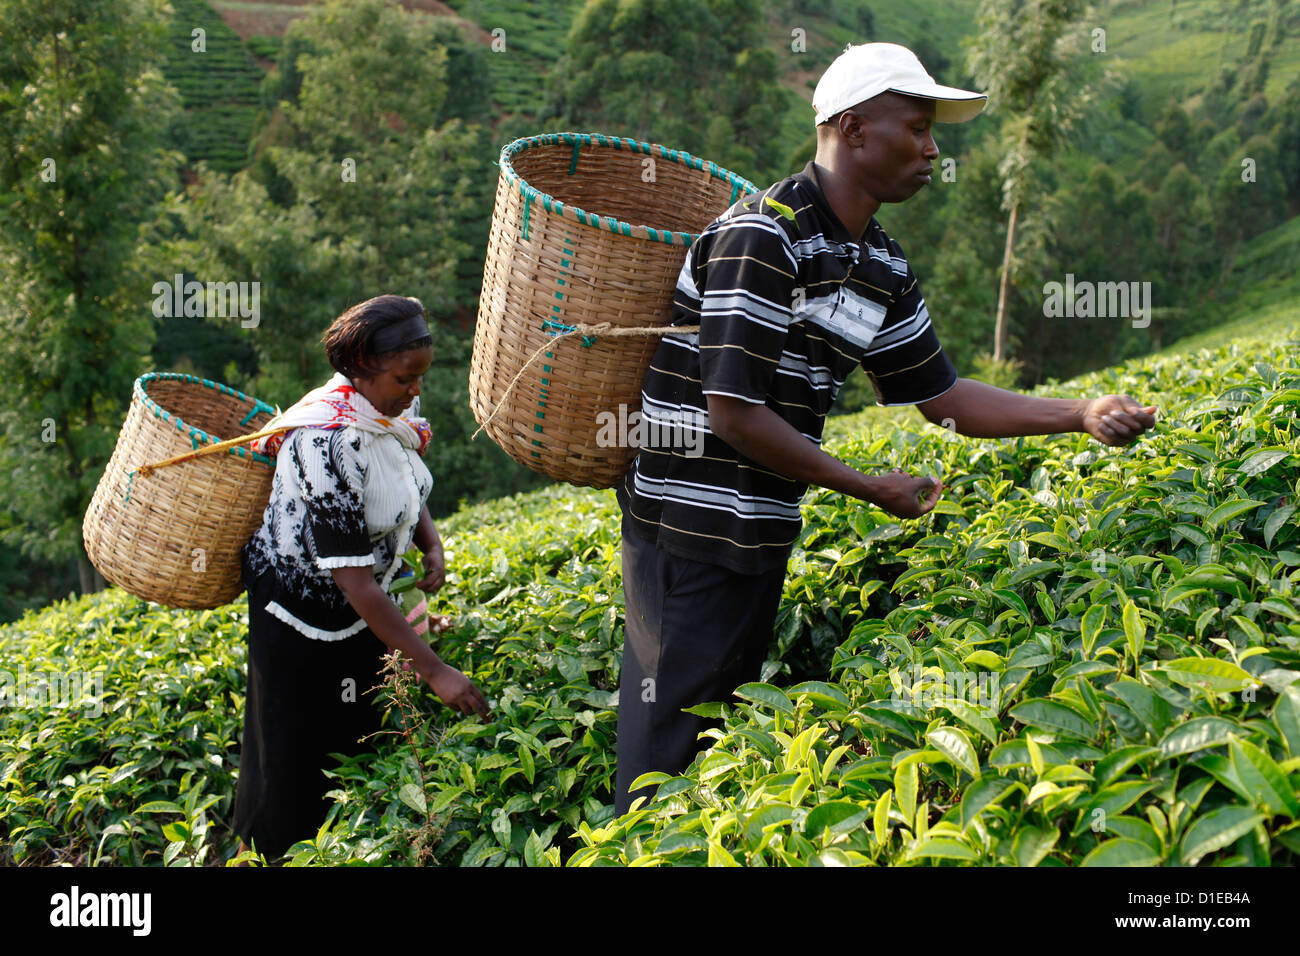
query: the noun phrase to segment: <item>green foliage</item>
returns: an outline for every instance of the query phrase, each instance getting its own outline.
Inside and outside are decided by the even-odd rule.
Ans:
[[[455,264],[470,253],[457,231],[462,220],[487,213],[471,204],[469,188],[476,153],[482,146],[479,131],[444,115],[469,108],[450,109],[473,76],[448,74],[447,36],[438,21],[377,0],[360,3],[333,3],[317,8],[291,26],[290,35],[301,34],[309,51],[300,54],[296,66],[302,77],[297,99],[280,103],[286,127],[269,148],[270,159],[292,186],[295,204],[312,209],[319,239],[355,238],[360,247],[343,282],[347,304],[396,288],[424,299],[433,314],[448,317],[457,305],[470,305],[478,291],[455,288]]]
[[[244,600],[212,612],[168,611],[115,590],[62,603],[0,630],[0,695],[5,696],[0,716],[0,862],[93,865],[102,861],[130,865],[202,863],[205,852],[199,836],[215,823],[226,827],[232,811],[236,748],[242,723],[247,615]],[[234,849],[228,831],[221,851]]]
[[[837,449],[858,468],[888,463],[943,474],[950,490],[930,519],[903,527],[828,493],[806,502],[807,531],[791,566],[783,617],[800,610],[815,651],[819,624],[847,639],[827,638],[830,677],[781,687],[761,683],[740,688],[713,743],[682,776],[651,775],[658,797],[618,820],[578,830],[585,846],[568,861],[573,865],[991,864],[1044,865],[1295,863],[1300,679],[1300,529],[1292,519],[1300,474],[1300,373],[1292,343],[1265,345],[1256,340],[1186,357],[1151,360],[1072,384],[1072,391],[1122,390],[1158,396],[1165,415],[1158,433],[1123,451],[1100,449],[1086,438],[992,444],[890,431]]]
[[[777,85],[778,58],[761,43],[764,4],[759,0],[589,0],[572,24],[564,58],[556,67],[555,111],[566,126],[657,142],[703,156],[753,180],[782,176],[788,147],[782,148],[773,133],[772,118],[785,104]]]
[[[0,302],[0,378],[11,386],[0,412],[0,461],[12,507],[23,523],[7,543],[45,560],[70,562],[81,555],[80,521],[120,424],[133,379],[145,368],[151,334],[135,239],[139,223],[151,214],[179,157],[165,149],[163,133],[176,103],[152,67],[163,38],[157,8],[148,2],[98,3],[85,0],[11,2],[0,9],[0,124],[7,147],[0,159]],[[89,584],[89,565],[83,563],[83,588]]]
[[[542,112],[544,105],[539,98],[539,79],[549,73],[563,52],[565,40],[575,15],[582,8],[583,0],[555,0],[542,4],[527,0],[453,0],[449,5],[488,34],[487,40],[496,41],[497,46],[487,60],[492,100],[498,115],[534,118]],[[529,128],[527,135],[537,132],[535,121]]]
[[[241,40],[206,0],[170,0],[172,9],[163,75],[178,90],[185,111],[177,116],[168,133],[173,144],[192,164],[202,161],[219,171],[232,173],[248,164],[248,147],[259,104],[261,75]],[[201,39],[193,31],[202,29]]]
[[[708,708],[725,718],[709,747],[681,777],[654,776],[659,796],[618,820],[611,818],[616,698],[623,626],[617,507],[611,494],[559,486],[466,509],[441,524],[450,574],[430,608],[455,620],[437,650],[484,689],[494,709],[488,721],[453,714],[396,670],[389,678],[387,730],[373,753],[336,764],[335,804],[316,835],[290,849],[291,864],[595,865],[600,864],[1189,865],[1295,863],[1300,761],[1300,535],[1300,381],[1294,312],[1271,329],[1195,353],[1151,357],[1053,389],[1058,395],[1127,391],[1161,406],[1159,428],[1128,449],[1105,449],[1083,436],[996,442],[968,440],[898,418],[848,417],[859,435],[830,449],[858,469],[902,468],[943,477],[949,489],[931,516],[906,524],[831,492],[814,491],[804,503],[805,531],[793,555],[763,680]],[[103,672],[102,715],[39,699],[0,709],[0,836],[12,862],[215,863],[234,855],[229,819],[243,693],[244,601],[210,612],[168,611],[113,591],[29,616],[0,631],[5,667],[32,675]]]

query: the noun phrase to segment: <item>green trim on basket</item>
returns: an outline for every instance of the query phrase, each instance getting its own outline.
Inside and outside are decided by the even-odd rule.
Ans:
[[[224,384],[184,373],[151,372],[138,377],[133,386],[133,394],[137,394],[145,408],[157,418],[175,425],[177,429],[189,437],[194,449],[198,450],[202,445],[215,444],[222,440],[198,428],[189,425],[180,418],[168,412],[148,395],[147,386],[156,381],[177,381],[189,384],[197,384],[244,402],[253,403],[253,410],[243,419],[242,424],[249,421],[254,414],[263,410],[274,414],[274,409],[265,403]],[[274,467],[276,459],[239,447],[226,449],[226,454],[238,457],[251,457],[254,461]]]
[[[747,194],[759,191],[752,182],[713,163],[694,156],[687,152],[625,138],[586,133],[562,132],[520,138],[503,147],[498,164],[507,182],[517,187],[525,201],[523,238],[528,239],[529,207],[532,201],[539,201],[546,210],[561,216],[567,215],[582,224],[621,235],[674,245],[690,246],[699,235],[630,224],[610,216],[601,217],[573,206],[566,209],[562,201],[528,184],[513,168],[512,157],[530,148],[560,144],[573,146],[570,175],[575,173],[579,151],[582,146],[598,146],[640,153],[708,172],[713,178],[724,181],[732,187],[731,204],[742,192]]]

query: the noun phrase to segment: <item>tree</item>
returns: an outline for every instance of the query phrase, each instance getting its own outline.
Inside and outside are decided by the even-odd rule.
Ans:
[[[488,440],[468,441],[473,428],[467,393],[469,342],[457,323],[477,302],[495,179],[487,130],[469,121],[490,115],[483,51],[447,20],[379,0],[317,6],[290,27],[283,47],[297,58],[281,61],[282,80],[265,88],[287,92],[258,144],[260,163],[228,179],[206,172],[175,206],[183,234],[165,244],[158,260],[162,275],[188,269],[261,282],[264,315],[260,324],[244,333],[257,352],[259,373],[247,387],[254,395],[285,405],[329,374],[319,338],[332,319],[354,303],[387,291],[419,297],[429,311],[435,340],[435,362],[426,379],[421,411],[435,426],[437,451],[429,459],[437,480],[428,503],[433,514],[453,510],[460,499],[504,494],[537,483]]]
[[[969,50],[968,69],[988,94],[991,110],[1004,113],[1001,134],[1004,157],[999,168],[1003,183],[1003,206],[1008,215],[995,328],[994,362],[1005,358],[1007,294],[1015,264],[1013,259],[1019,215],[1032,198],[1034,163],[1044,161],[1062,144],[1092,91],[1083,78],[1087,54],[1080,51],[1074,22],[1082,7],[1082,0],[981,0],[978,17],[979,34]]]
[[[48,561],[78,561],[82,591],[92,591],[96,578],[82,548],[80,523],[121,423],[134,378],[145,369],[151,339],[149,286],[140,273],[135,253],[135,233],[174,175],[179,156],[166,149],[163,136],[177,103],[156,67],[166,34],[163,6],[148,0],[9,0],[0,9],[0,134],[7,145],[0,162],[0,379],[6,383],[7,400],[0,412],[0,462],[20,524],[10,535],[28,554]]]
[[[551,108],[564,125],[660,143],[705,157],[749,178],[763,181],[785,174],[788,146],[781,143],[778,119],[786,110],[785,95],[777,83],[778,60],[765,45],[765,5],[759,0],[588,0],[571,26],[564,57],[554,72],[559,79]]]
[[[1300,213],[1300,75],[1289,84],[1280,104],[1275,108],[1274,135],[1289,206],[1290,214]]]
[[[1277,224],[1285,215],[1286,188],[1276,147],[1268,136],[1262,134],[1253,137],[1228,157],[1214,180],[1210,195],[1210,208],[1215,227],[1216,244],[1222,259],[1222,279],[1229,277],[1243,242]]]
[[[484,132],[448,114],[483,115],[484,104],[470,110],[465,100],[485,100],[485,90],[463,85],[479,74],[463,70],[459,76],[448,75],[443,21],[379,0],[336,2],[317,8],[290,28],[312,52],[303,54],[296,65],[302,79],[297,100],[281,102],[285,135],[268,149],[271,160],[292,185],[295,202],[311,207],[325,236],[354,237],[366,248],[350,272],[352,302],[371,296],[379,288],[407,288],[427,302],[433,314],[446,317],[476,302],[478,289],[456,285],[456,265],[473,254],[461,225],[479,215],[486,221],[489,211],[473,201],[484,194],[471,188],[487,146]]]
[[[1158,243],[1165,263],[1164,280],[1172,298],[1179,298],[1204,285],[1211,268],[1214,252],[1212,244],[1204,242],[1211,218],[1206,191],[1201,182],[1193,176],[1184,163],[1177,163],[1163,178],[1150,204]]]
[[[245,172],[229,177],[199,166],[200,179],[182,195],[173,196],[154,226],[142,253],[155,279],[170,282],[176,273],[200,281],[257,282],[260,315],[255,325],[245,328],[239,318],[170,316],[159,319],[158,334],[170,338],[188,335],[185,329],[204,324],[219,326],[228,336],[251,346],[256,357],[256,377],[243,381],[235,371],[221,372],[203,364],[205,356],[192,353],[186,356],[198,369],[273,403],[286,404],[299,398],[306,386],[320,383],[330,372],[320,345],[320,334],[352,294],[349,273],[367,253],[359,237],[324,235],[316,211],[304,202],[281,208],[269,199],[266,189]],[[189,341],[197,343],[207,338],[188,332]]]

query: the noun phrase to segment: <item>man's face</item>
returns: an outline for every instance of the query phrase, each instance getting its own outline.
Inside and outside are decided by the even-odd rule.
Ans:
[[[856,145],[855,154],[859,185],[880,202],[901,202],[911,197],[930,181],[933,170],[932,162],[940,154],[931,134],[936,103],[932,100],[892,93],[884,93],[853,108],[858,122],[857,136],[849,140]]]

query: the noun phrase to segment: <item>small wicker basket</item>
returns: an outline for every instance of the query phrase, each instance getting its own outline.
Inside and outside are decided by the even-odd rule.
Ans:
[[[652,330],[670,323],[673,293],[687,250],[699,232],[736,200],[756,190],[752,183],[707,161],[662,146],[594,134],[556,133],[516,140],[503,148],[471,363],[470,402],[477,421],[512,458],[543,474],[579,485],[610,487],[622,477],[636,452],[636,447],[602,447],[598,440],[603,413],[626,418],[639,409],[643,378],[661,338],[658,334],[625,334],[622,329]],[[605,323],[618,328],[619,334],[587,334],[589,326]]]
[[[257,430],[276,413],[270,406],[222,384],[180,373],[149,373],[136,380],[126,421],[83,521],[83,536],[88,556],[105,578],[138,597],[175,607],[201,609],[225,605],[241,593],[240,550],[261,523],[274,472],[274,460],[240,446],[143,475],[139,467]]]

